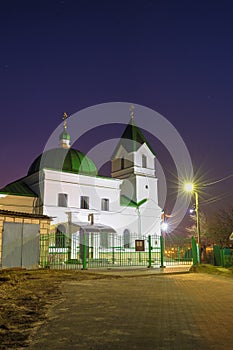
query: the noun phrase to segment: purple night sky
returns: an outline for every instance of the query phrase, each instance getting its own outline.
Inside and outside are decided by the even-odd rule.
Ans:
[[[1,166],[0,187],[25,175],[31,163],[42,151],[49,136],[60,123],[64,110],[70,115],[86,107],[101,103],[118,101],[135,103],[154,109],[168,119],[178,131],[189,149],[196,174],[205,182],[211,182],[220,178],[233,174],[233,117],[233,5],[231,1],[219,0],[194,1],[140,0],[103,0],[25,1],[10,0],[1,2],[0,10],[1,45],[0,66],[1,131],[1,145],[0,162]],[[203,203],[203,209],[207,211],[233,204],[233,177],[208,188],[205,200],[219,199],[211,204]],[[103,141],[107,130],[99,130]],[[85,140],[79,149],[85,152]],[[159,144],[156,153],[160,152],[161,148]],[[117,132],[121,135],[121,130],[116,128]]]

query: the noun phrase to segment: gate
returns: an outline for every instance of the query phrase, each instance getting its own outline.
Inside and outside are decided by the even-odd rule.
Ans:
[[[58,233],[53,233],[49,235],[41,235],[41,266],[57,269],[76,269],[99,268],[103,267],[107,268],[132,267],[158,267],[174,266],[193,263],[191,258],[185,258],[185,250],[174,248],[173,253],[169,256],[164,246],[164,241],[162,237],[156,235],[142,236],[140,240],[137,236],[131,236],[127,243],[123,237],[113,233],[108,234],[104,233],[100,234],[96,233],[92,233],[72,234],[70,238],[67,235],[64,240],[64,234],[60,232],[62,240],[58,238]],[[63,241],[63,246],[56,243]]]
[[[215,245],[214,245],[213,249],[214,257],[214,265],[216,266],[229,267],[233,265],[233,257],[232,250],[229,248],[223,248],[219,246]]]
[[[130,241],[124,242],[123,237],[111,234],[106,238],[102,237],[102,240],[100,240],[100,245],[98,249],[92,257],[87,260],[87,267],[103,267],[101,266],[110,267],[131,267],[135,266],[144,267],[155,264],[160,266],[161,257],[160,240],[160,236],[143,236],[138,240],[138,236],[130,237]],[[95,249],[91,246],[91,250]]]
[[[2,254],[2,268],[11,268],[16,267],[29,268],[33,268],[38,267],[39,261],[39,237],[40,235],[39,230],[40,224],[14,223],[4,223],[3,231]]]
[[[192,243],[193,245],[192,239],[191,241],[188,249],[187,245],[183,244],[173,235],[166,236],[162,237],[161,238],[161,249],[163,253],[162,256],[162,261],[161,265],[164,267],[170,267],[178,265],[191,265],[194,259],[193,254],[193,253],[189,254],[189,253],[192,248]],[[197,258],[196,256],[195,260],[195,262]],[[196,241],[195,244],[196,246]]]

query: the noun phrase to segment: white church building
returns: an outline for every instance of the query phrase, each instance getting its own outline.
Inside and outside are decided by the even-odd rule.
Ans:
[[[139,128],[137,126],[132,115],[113,154],[111,161],[111,177],[98,176],[98,171],[93,161],[83,153],[70,147],[70,136],[67,129],[66,114],[64,114],[64,120],[63,131],[60,136],[60,142],[59,147],[46,151],[34,160],[26,176],[6,186],[0,190],[1,196],[0,203],[5,209],[46,215],[52,218],[51,226],[58,232],[70,235],[73,247],[77,246],[80,241],[82,233],[86,232],[92,241],[95,256],[95,247],[103,246],[107,247],[115,246],[117,237],[121,237],[124,247],[129,248],[135,245],[135,239],[140,239],[149,235],[161,235],[161,215],[162,211],[158,204],[158,182],[155,165],[155,154]],[[61,242],[57,242],[57,246],[62,246]],[[74,248],[71,255],[75,256]]]

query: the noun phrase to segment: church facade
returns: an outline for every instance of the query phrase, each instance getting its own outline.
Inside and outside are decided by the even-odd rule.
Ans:
[[[93,239],[92,246],[102,246],[107,248],[118,244],[114,241],[121,236],[124,247],[129,248],[135,245],[135,239],[140,239],[149,235],[161,235],[161,217],[162,211],[158,204],[158,180],[156,176],[155,161],[155,154],[139,128],[138,128],[132,116],[114,152],[111,160],[112,168],[111,177],[103,177],[98,175],[98,171],[93,161],[81,152],[70,146],[70,136],[67,130],[66,114],[58,148],[48,150],[35,159],[30,167],[26,176],[6,186],[0,190],[0,204],[2,209],[32,213],[51,217],[53,230],[71,237],[73,247],[81,243],[81,234],[86,232]],[[54,244],[62,248],[61,241]],[[73,257],[76,253],[73,249]]]

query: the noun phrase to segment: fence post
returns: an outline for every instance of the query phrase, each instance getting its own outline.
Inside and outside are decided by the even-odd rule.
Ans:
[[[225,267],[224,254],[224,249],[222,248],[221,247],[220,252],[221,266],[224,267]]]
[[[112,250],[112,264],[116,263],[115,262],[115,248],[113,245]],[[113,243],[114,243],[114,242],[113,241]]]
[[[198,257],[197,246],[195,238],[192,236],[192,250],[193,264],[195,267],[198,263]]]
[[[87,249],[86,244],[86,235],[84,230],[83,235],[83,270],[86,270],[87,268],[87,252],[86,247]]]
[[[160,252],[161,262],[160,267],[163,267],[161,268],[165,267],[164,264],[164,240],[162,234],[160,237]]]
[[[151,235],[149,235],[148,238],[148,249],[149,247],[148,256],[149,259],[148,264],[148,268],[151,268],[152,266],[152,257],[151,250],[152,252],[151,239]]]

